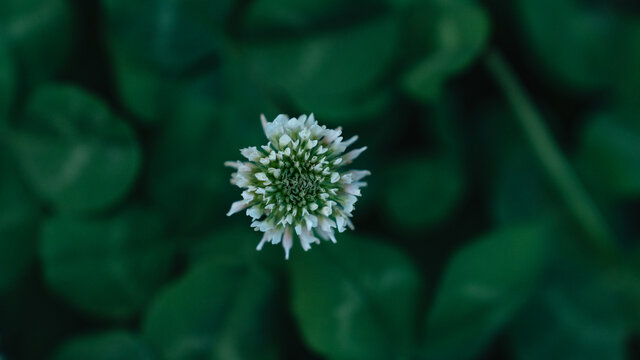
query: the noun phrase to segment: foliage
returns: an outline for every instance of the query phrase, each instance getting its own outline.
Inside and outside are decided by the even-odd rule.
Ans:
[[[637,359],[640,324],[640,105],[640,5],[631,0],[369,0],[1,0],[0,5],[0,360],[139,359],[143,360],[234,359],[430,360],[435,359]],[[354,213],[355,231],[304,252],[297,246],[288,262],[277,247],[254,250],[260,239],[244,217],[228,218],[224,215],[240,193],[229,184],[230,171],[222,162],[239,157],[238,148],[266,143],[258,116],[311,114],[322,124],[360,135],[359,143],[369,146],[357,165],[373,172]]]

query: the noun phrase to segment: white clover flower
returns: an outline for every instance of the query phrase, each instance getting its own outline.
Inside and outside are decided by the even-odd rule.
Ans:
[[[267,122],[265,116],[260,116],[264,131],[269,142],[260,148],[252,147],[241,149],[241,153],[249,162],[228,162],[224,164],[236,169],[231,178],[231,182],[244,190],[241,195],[243,199],[233,203],[227,215],[231,215],[244,209],[253,220],[251,225],[255,230],[265,232],[257,247],[260,251],[266,241],[275,245],[282,242],[287,260],[292,246],[294,233],[298,235],[302,248],[306,251],[311,248],[311,244],[320,242],[316,236],[335,243],[334,229],[342,232],[348,227],[353,230],[351,219],[357,197],[361,195],[360,188],[367,185],[361,179],[371,173],[364,170],[345,170],[344,167],[348,165],[367,148],[363,147],[346,153],[345,149],[357,140],[357,135],[344,142],[340,129],[328,129],[324,126],[319,126],[312,115],[289,119],[286,115],[280,115],[272,122]]]

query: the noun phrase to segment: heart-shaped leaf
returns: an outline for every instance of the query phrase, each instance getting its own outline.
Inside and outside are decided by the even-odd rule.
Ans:
[[[268,82],[284,89],[293,100],[300,104],[312,103],[315,98],[326,98],[330,96],[334,98],[347,97],[372,85],[379,80],[394,56],[395,45],[398,34],[398,25],[393,17],[383,17],[361,23],[333,32],[314,34],[301,38],[292,38],[256,43],[246,43],[244,49],[250,62],[250,69]],[[310,112],[314,109],[304,109]]]
[[[565,231],[562,238],[553,239],[553,258],[543,284],[512,324],[509,330],[511,346],[516,359],[521,360],[556,359],[578,360],[605,359],[621,360],[627,358],[627,342],[631,335],[631,324],[637,319],[639,279],[637,273],[633,273],[619,264],[605,266],[577,248],[571,233]]]
[[[59,86],[40,87],[29,101],[25,117],[12,136],[12,143],[17,153],[19,163],[25,174],[26,178],[40,196],[54,205],[57,209],[74,212],[83,212],[101,210],[121,200],[128,192],[137,176],[141,160],[140,150],[132,129],[123,121],[112,114],[105,104],[98,99],[75,87]]]
[[[535,224],[501,230],[487,235],[475,241],[455,254],[446,268],[427,319],[425,345],[425,357],[431,359],[472,359],[514,315],[529,298],[541,274],[546,248],[546,233]]]
[[[290,272],[292,283],[292,302],[293,310],[304,339],[311,348],[328,357],[339,359],[384,359],[401,358],[412,351],[417,303],[421,280],[411,262],[395,248],[367,238],[361,239],[341,235],[337,244],[322,244],[307,253],[297,253],[292,256]]]
[[[226,359],[239,359],[273,360],[278,358],[273,338],[272,299],[276,285],[271,277],[260,269],[243,266],[223,264],[214,259],[200,262],[182,278],[170,285],[156,298],[147,311],[142,327],[144,336],[166,360],[209,359],[221,360]]]
[[[163,237],[161,219],[151,213],[138,209],[131,209],[108,218],[87,220],[65,217],[52,218],[45,223],[42,235],[40,253],[42,259],[46,283],[54,292],[73,306],[95,316],[120,319],[130,317],[143,307],[171,270],[174,246]]]

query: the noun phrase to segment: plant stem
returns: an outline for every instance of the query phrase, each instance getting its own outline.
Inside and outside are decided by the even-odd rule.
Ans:
[[[554,187],[562,197],[565,204],[588,236],[586,240],[599,251],[606,255],[616,254],[617,248],[612,233],[602,215],[554,141],[539,112],[511,69],[498,51],[491,51],[486,58],[486,66],[493,77],[503,91],[515,114],[515,118],[524,132],[535,154]]]

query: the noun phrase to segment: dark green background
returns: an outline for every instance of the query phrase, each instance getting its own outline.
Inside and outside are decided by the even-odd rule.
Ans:
[[[253,360],[298,359],[365,360],[473,359],[572,360],[640,358],[640,74],[640,3],[633,0],[236,0],[0,0],[0,360],[36,359]],[[338,244],[323,243],[304,254],[297,243],[289,262],[278,245],[255,252],[261,234],[251,231],[249,217],[224,215],[241,191],[229,184],[230,171],[222,162],[240,159],[239,148],[266,143],[258,115],[312,113],[324,125],[343,128],[346,136],[360,135],[359,144],[370,147],[353,165],[373,172],[354,213],[355,231],[338,235]]]

